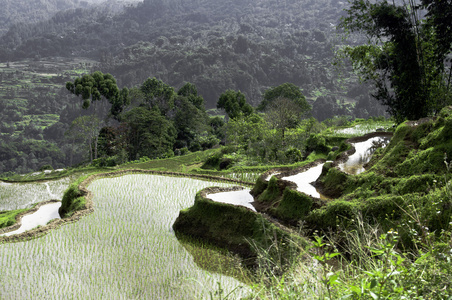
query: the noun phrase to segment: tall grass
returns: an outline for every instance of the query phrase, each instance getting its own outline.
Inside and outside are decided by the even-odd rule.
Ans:
[[[218,289],[218,282],[224,291],[224,296],[234,291],[230,299],[238,299],[243,296],[244,290],[236,288],[242,284],[232,278],[209,272],[199,268],[193,257],[176,238],[172,229],[172,225],[180,210],[192,205],[197,191],[206,187],[214,185],[225,186],[229,185],[184,178],[166,177],[150,175],[128,175],[121,177],[95,180],[88,188],[94,193],[95,212],[77,222],[52,231],[42,238],[21,243],[0,245],[0,280],[1,284],[0,299],[157,299],[197,299],[210,298],[210,292]]]
[[[322,237],[314,236],[311,247],[303,250],[298,258],[294,259],[292,264],[282,276],[268,271],[268,263],[261,263],[261,282],[253,287],[252,295],[247,299],[387,299],[452,299],[452,231],[444,231],[439,234],[429,233],[428,230],[418,234],[412,227],[414,248],[402,250],[399,246],[401,237],[395,229],[384,233],[377,225],[370,225],[358,217],[355,221],[357,225],[354,230],[331,234]],[[265,262],[266,249],[260,249],[263,259],[260,260]],[[420,221],[413,219],[413,223]]]

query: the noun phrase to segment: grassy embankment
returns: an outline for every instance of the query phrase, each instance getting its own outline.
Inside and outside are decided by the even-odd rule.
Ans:
[[[305,254],[318,264],[319,268],[309,271],[309,260],[295,260],[283,278],[268,273],[256,294],[263,299],[305,299],[313,296],[322,299],[448,299],[452,296],[451,276],[452,244],[452,196],[450,182],[450,171],[452,152],[452,108],[444,108],[437,118],[404,123],[398,126],[388,147],[378,149],[369,164],[366,172],[355,176],[346,174],[338,170],[335,163],[325,164],[321,177],[317,182],[324,192],[335,199],[328,201],[310,200],[300,193],[288,194],[288,184],[274,176],[268,184],[260,178],[254,189],[259,202],[266,202],[267,212],[291,224],[302,224],[300,229],[313,239],[311,249],[305,249]],[[327,262],[334,261],[334,268]]]

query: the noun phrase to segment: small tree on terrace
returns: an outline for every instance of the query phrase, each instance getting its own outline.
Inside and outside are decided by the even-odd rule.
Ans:
[[[264,92],[262,103],[258,106],[258,110],[264,111],[266,114],[268,122],[275,129],[281,130],[282,134],[282,138],[284,138],[286,128],[294,128],[301,122],[302,118],[310,112],[311,108],[298,87],[290,83],[285,83],[281,85],[270,89]]]

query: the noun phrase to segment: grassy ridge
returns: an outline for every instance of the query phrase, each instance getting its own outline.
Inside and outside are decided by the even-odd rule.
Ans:
[[[16,222],[16,216],[28,210],[26,209],[18,209],[20,210],[6,211],[0,212],[0,228],[8,227],[14,225]]]

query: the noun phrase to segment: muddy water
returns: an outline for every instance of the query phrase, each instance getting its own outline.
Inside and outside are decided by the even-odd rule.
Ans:
[[[315,182],[321,174],[323,165],[323,163],[295,175],[284,177],[282,179],[296,183],[298,191],[302,192],[312,197],[324,199],[327,199],[327,197],[321,194],[311,183]]]
[[[251,203],[255,201],[254,200],[253,196],[249,193],[251,191],[248,189],[243,189],[245,190],[233,191],[223,192],[211,194],[208,194],[207,197],[208,198],[216,202],[226,203],[229,204],[247,207],[248,208],[254,211],[257,211]]]
[[[379,145],[385,147],[389,143],[390,139],[389,137],[374,137],[365,141],[351,144],[356,149],[355,153],[349,156],[347,162],[343,163],[338,166],[340,170],[344,172],[352,175],[356,175],[361,173],[365,171],[364,165],[369,162],[372,156],[376,149],[376,146]]]
[[[47,224],[51,220],[60,218],[58,211],[61,205],[61,202],[55,202],[57,203],[52,203],[41,206],[37,211],[31,214],[23,216],[21,221],[22,225],[17,230],[5,233],[4,236],[8,236],[25,232],[34,228],[38,226],[42,226]]]

